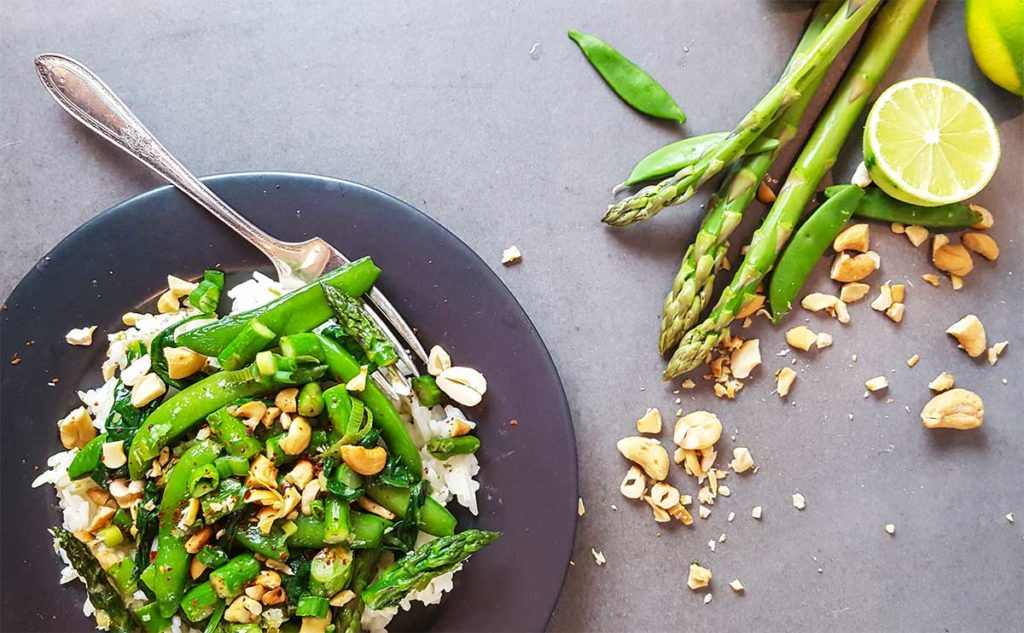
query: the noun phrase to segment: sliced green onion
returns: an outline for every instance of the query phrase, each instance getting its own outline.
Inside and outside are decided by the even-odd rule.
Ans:
[[[329,599],[317,596],[308,595],[300,598],[296,610],[296,615],[304,617],[309,617],[322,618],[326,616],[329,606]]]
[[[96,536],[108,547],[115,547],[123,542],[123,534],[118,527],[111,525],[99,531]]]

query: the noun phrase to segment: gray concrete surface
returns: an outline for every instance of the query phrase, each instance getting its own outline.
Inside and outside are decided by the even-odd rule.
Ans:
[[[989,84],[973,66],[962,29],[962,2],[930,3],[888,79],[934,74],[961,83],[977,94],[999,120],[1004,158],[995,181],[978,199],[994,210],[1003,256],[997,264],[980,261],[961,292],[927,287],[918,277],[929,270],[926,254],[879,226],[872,231],[884,268],[874,279],[908,280],[907,319],[898,327],[859,303],[847,328],[815,316],[808,325],[834,334],[835,346],[820,353],[779,357],[784,331],[761,322],[743,334],[760,336],[765,362],[734,402],[716,400],[704,384],[678,397],[658,380],[663,363],[654,350],[661,300],[696,222],[703,197],[630,230],[610,231],[598,223],[610,190],[639,156],[681,134],[728,129],[775,80],[801,30],[808,4],[770,0],[610,2],[230,2],[73,2],[5,0],[0,21],[0,189],[3,231],[0,295],[66,234],[104,208],[162,183],[87,132],[51,103],[33,75],[32,56],[49,50],[77,56],[103,76],[174,151],[199,174],[252,170],[290,170],[333,175],[369,184],[408,200],[445,224],[493,264],[535,321],[559,365],[575,416],[586,514],[579,523],[576,551],[552,629],[569,631],[713,630],[720,631],[1010,631],[1024,623],[1024,427],[1021,422],[1021,201],[1024,137],[1021,102]],[[758,474],[728,478],[733,494],[714,506],[712,516],[688,529],[657,526],[646,508],[622,499],[616,489],[626,466],[613,447],[648,407],[715,410],[727,427],[720,454],[748,445],[760,467]],[[654,123],[630,111],[605,88],[564,35],[571,26],[601,34],[658,77],[689,113],[685,129]],[[916,415],[929,396],[926,384],[942,370],[984,395],[988,417],[982,430],[963,434],[925,432]],[[992,340],[1010,339],[1010,348],[995,367],[969,360],[942,331],[969,311],[982,316]],[[687,564],[695,558],[713,568],[713,603],[685,588]],[[800,376],[788,403],[771,394],[774,370],[793,362]],[[883,373],[892,383],[889,393],[863,398],[863,381]],[[502,270],[499,255],[512,242],[525,252],[522,265]],[[854,142],[837,175],[848,179],[857,160]],[[807,509],[798,513],[789,502],[794,490],[806,495]],[[737,577],[748,590],[735,596],[726,584]],[[604,551],[608,565],[596,567],[590,548]],[[830,288],[821,265],[813,286]],[[764,521],[749,518],[754,505],[764,506]],[[913,370],[904,363],[915,352],[923,358]],[[705,543],[729,535],[713,554]],[[677,471],[672,481],[693,488]],[[785,327],[806,320],[795,313]]]

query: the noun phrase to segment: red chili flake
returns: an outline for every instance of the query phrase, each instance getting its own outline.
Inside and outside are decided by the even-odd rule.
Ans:
[[[156,551],[150,551],[149,556],[149,558],[151,562],[155,561],[156,555]]]
[[[518,426],[519,423],[518,419],[517,419],[514,418],[509,421],[510,426]]]

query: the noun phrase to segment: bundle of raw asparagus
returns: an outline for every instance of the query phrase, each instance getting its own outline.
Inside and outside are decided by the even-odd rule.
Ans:
[[[697,189],[722,170],[727,170],[724,180],[712,198],[694,242],[688,248],[664,305],[659,348],[663,353],[673,352],[663,377],[667,380],[698,367],[723,337],[740,308],[754,294],[772,268],[819,185],[829,169],[923,7],[923,0],[821,0],[782,77],[740,123],[692,164],[672,176],[612,205],[602,220],[609,225],[624,226],[651,218],[667,206],[679,205],[693,196]],[[722,267],[730,236],[782,148],[795,136],[801,120],[833,61],[878,8],[878,13],[871,23],[857,53],[831,97],[760,227],[755,231],[745,255],[728,286],[702,321],[701,316],[711,300],[715,278]],[[758,153],[748,151],[754,144],[775,148]]]

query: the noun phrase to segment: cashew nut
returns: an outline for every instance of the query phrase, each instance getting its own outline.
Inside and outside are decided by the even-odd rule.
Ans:
[[[680,493],[675,487],[665,482],[657,482],[651,487],[650,496],[656,505],[667,511],[678,504],[680,499]]]
[[[870,290],[870,285],[858,282],[850,282],[843,285],[841,289],[839,298],[847,304],[856,302],[865,297]]]
[[[693,518],[690,512],[680,503],[668,510],[668,513],[674,518],[684,525],[688,526],[693,524]]]
[[[710,582],[712,578],[712,573],[710,569],[703,567],[696,563],[691,563],[689,570],[689,575],[687,585],[691,590],[696,590],[707,586]]]
[[[990,211],[986,208],[976,204],[969,204],[968,207],[973,211],[981,215],[981,220],[977,223],[971,226],[970,228],[982,230],[991,228],[995,222]]]
[[[733,471],[737,473],[745,472],[754,467],[754,463],[752,457],[748,448],[744,447],[735,447],[733,450],[733,459],[729,464]]]
[[[299,489],[303,489],[313,478],[313,468],[312,463],[308,460],[304,459],[296,462],[289,473],[285,477],[285,481],[292,484]]]
[[[991,261],[998,259],[1000,251],[997,242],[990,236],[983,233],[969,232],[962,235],[962,243],[969,250],[979,254]]]
[[[969,251],[961,244],[950,244],[946,243],[937,246],[933,248],[932,260],[934,265],[941,270],[962,277],[968,275],[973,269],[973,261]],[[938,244],[938,235],[935,240]]]
[[[186,552],[190,554],[197,554],[209,541],[213,535],[213,529],[209,526],[204,527],[194,534],[186,541],[185,546]]]
[[[257,622],[262,611],[262,604],[245,595],[241,595],[236,598],[224,612],[224,620],[229,622],[240,623],[253,623]]]
[[[941,428],[964,430],[976,428],[982,425],[984,418],[984,406],[981,397],[972,391],[960,388],[956,388],[936,395],[923,408],[921,414],[922,423],[928,429]]]
[[[929,389],[939,392],[947,391],[955,386],[955,377],[951,374],[947,372],[943,372],[928,384]]]
[[[859,223],[851,226],[842,231],[835,239],[833,243],[833,250],[838,253],[844,251],[856,251],[862,253],[869,251],[869,226],[865,223]]]
[[[785,336],[787,343],[792,347],[804,351],[808,351],[817,339],[817,335],[811,330],[805,326],[800,325],[787,331]]]
[[[620,485],[620,491],[622,495],[630,499],[639,499],[643,496],[646,486],[646,479],[642,470],[639,466],[633,464],[630,468],[625,477]]]
[[[266,589],[275,589],[281,585],[281,577],[277,572],[270,570],[261,570],[259,573],[255,581],[256,584],[265,588]]]
[[[946,329],[946,333],[956,338],[960,346],[970,357],[975,358],[985,352],[987,341],[984,327],[977,315],[969,314]]]
[[[722,424],[714,414],[706,411],[696,411],[677,420],[674,432],[673,440],[680,447],[687,450],[702,450],[712,448],[721,436],[722,430]]]
[[[159,296],[157,307],[159,313],[164,314],[176,312],[180,309],[180,303],[179,298],[170,291],[166,291]]]
[[[96,514],[87,528],[87,531],[94,534],[111,523],[113,517],[116,511],[115,509],[105,506],[100,506]]]
[[[282,604],[286,601],[287,597],[283,587],[278,587],[268,590],[264,593],[261,601],[266,605],[271,606]]]
[[[754,314],[762,307],[765,301],[765,295],[759,294],[755,294],[749,296],[744,302],[734,318],[737,320],[741,320]]]
[[[259,454],[254,459],[250,465],[249,473],[246,479],[245,485],[249,488],[277,489],[277,477],[278,471],[272,461],[263,454]]]
[[[880,257],[872,250],[852,256],[844,252],[837,255],[831,268],[830,275],[833,280],[841,282],[856,282],[866,278],[880,267]]]
[[[186,296],[195,290],[198,284],[184,280],[173,275],[167,275],[168,291],[176,297],[181,297]]]
[[[740,347],[733,351],[730,358],[730,366],[734,377],[738,379],[744,379],[748,377],[755,367],[761,364],[761,356],[759,346],[759,339],[750,339],[743,342]]]
[[[197,557],[193,557],[189,563],[189,575],[194,580],[198,579],[206,570],[207,566],[200,561]]]
[[[656,522],[661,523],[669,522],[671,519],[671,515],[665,510],[659,506],[657,504],[651,496],[644,496],[643,499],[651,508]]]
[[[829,294],[816,292],[806,295],[801,301],[801,307],[812,312],[816,312],[834,307],[839,298]]]
[[[661,432],[662,424],[662,418],[660,412],[657,408],[649,408],[645,414],[635,422],[638,433],[657,434]]]
[[[313,480],[306,485],[302,490],[300,508],[302,514],[307,516],[312,514],[312,505],[320,491],[320,482],[317,480]]]
[[[65,336],[66,342],[71,345],[80,346],[88,346],[92,344],[94,331],[97,329],[97,326],[87,326],[89,327],[78,328],[74,328],[68,331]]]
[[[61,442],[65,449],[81,448],[96,436],[96,431],[92,424],[92,420],[85,407],[78,407],[58,422]]]
[[[297,410],[297,404],[296,402],[299,389],[295,388],[287,388],[279,391],[275,398],[275,405],[281,412],[288,413],[295,413]]]
[[[642,467],[648,476],[657,481],[663,480],[668,476],[669,460],[667,452],[656,439],[633,436],[624,438],[618,441],[617,448],[623,456]]]
[[[366,476],[374,475],[382,471],[387,459],[387,452],[383,447],[377,446],[370,449],[355,445],[347,445],[341,447],[340,451],[342,459],[347,466],[357,473]]]
[[[124,465],[127,461],[127,457],[124,450],[124,440],[112,442],[105,442],[102,446],[102,456],[101,461],[108,469],[117,469]]]
[[[880,295],[870,304],[872,309],[885,312],[893,303],[892,291],[889,283],[885,283],[880,288]]]
[[[487,382],[483,375],[475,369],[464,367],[450,367],[437,376],[436,381],[439,388],[451,398],[460,404],[467,406],[475,406],[479,404],[487,389]]]
[[[300,416],[296,416],[292,420],[286,436],[280,440],[279,446],[284,453],[290,455],[299,455],[308,447],[311,436],[311,426],[305,418]]]
[[[163,351],[167,364],[169,377],[173,379],[180,379],[185,378],[199,371],[206,364],[206,357],[191,350],[185,347],[167,347]]]
[[[396,516],[393,512],[364,495],[356,500],[356,504],[362,509],[372,514],[388,520],[393,520]]]
[[[910,242],[916,247],[918,247],[925,242],[929,238],[930,234],[928,229],[922,226],[916,225],[910,225],[905,228],[905,233]]]
[[[108,489],[110,493],[120,508],[126,508],[130,507],[142,497],[144,486],[143,482],[138,480],[128,481],[121,479],[115,479],[110,482]]]
[[[783,367],[776,373],[777,383],[776,392],[782,397],[786,397],[790,391],[794,382],[797,377],[797,373],[791,367]]]
[[[452,367],[450,355],[440,345],[435,345],[430,349],[427,365],[428,373],[436,377],[446,370]]]

